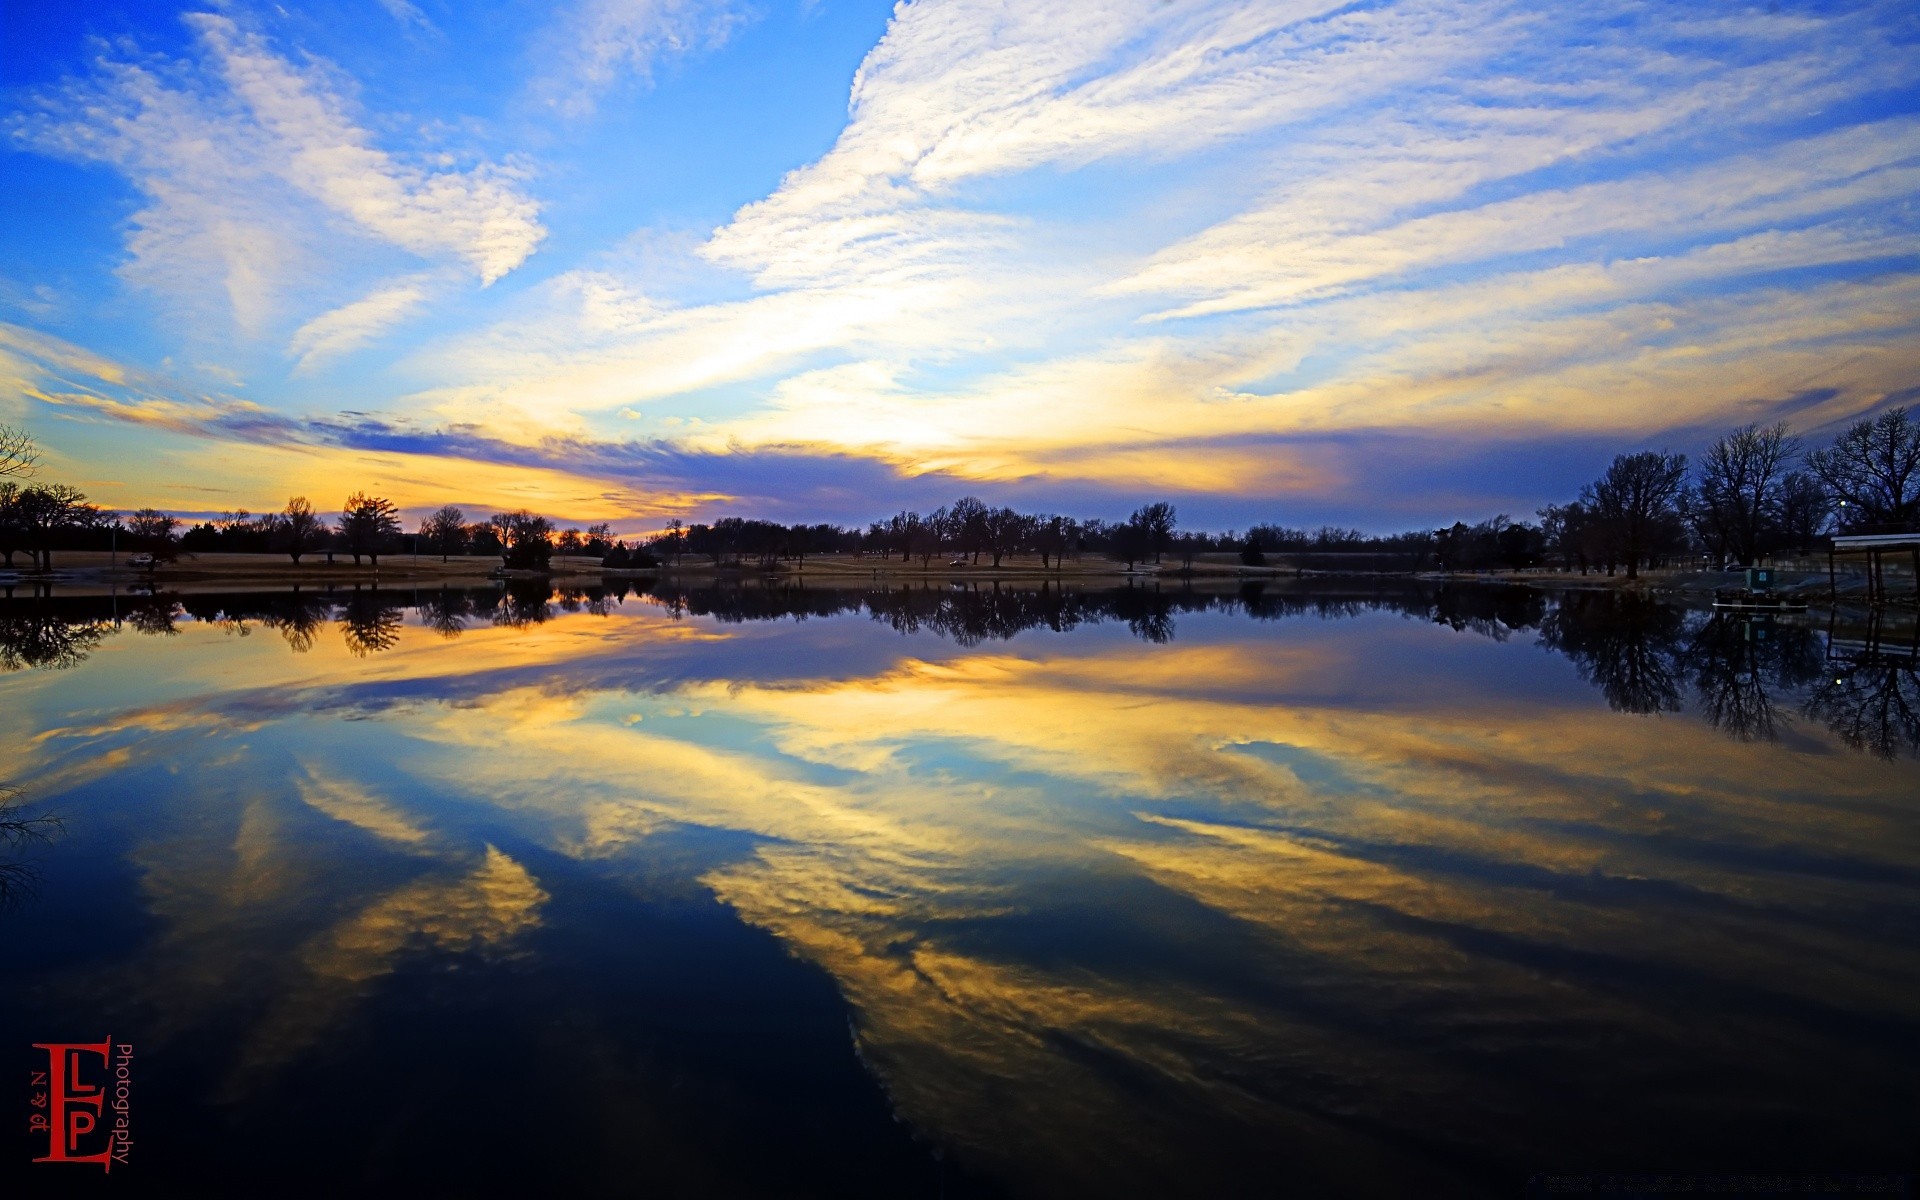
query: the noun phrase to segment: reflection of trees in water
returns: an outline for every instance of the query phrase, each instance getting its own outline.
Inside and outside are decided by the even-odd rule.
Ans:
[[[1890,761],[1903,752],[1920,756],[1920,672],[1913,658],[1869,651],[1850,659],[1829,663],[1804,703],[1805,714],[1824,723],[1849,747]]]
[[[1541,644],[1569,658],[1583,679],[1600,689],[1612,709],[1637,715],[1681,710],[1682,646],[1685,630],[1685,611],[1633,594],[1569,593],[1545,616],[1540,628]]]
[[[554,593],[550,587],[537,581],[512,581],[503,591],[496,593],[489,614],[492,625],[521,629],[548,621],[554,614],[554,606],[549,602]]]
[[[123,615],[125,622],[140,634],[151,636],[172,636],[178,633],[177,622],[187,614],[177,598],[161,595],[134,597]]]
[[[1373,581],[1357,586],[1349,582],[1293,581],[1277,589],[1252,580],[1227,593],[1151,584],[1101,589],[1002,586],[994,584],[883,586],[860,589],[813,588],[794,582],[692,586],[670,578],[642,583],[642,593],[676,616],[685,613],[726,623],[863,613],[903,634],[930,632],[966,645],[1011,638],[1026,630],[1044,628],[1058,632],[1108,621],[1122,622],[1140,639],[1158,643],[1173,640],[1181,614],[1209,612],[1236,613],[1264,621],[1307,616],[1338,620],[1376,611],[1394,612],[1500,638],[1538,623],[1546,605],[1542,595],[1526,590],[1437,586],[1417,581]]]
[[[1829,634],[1807,625],[1776,622],[1772,617],[1688,611],[1629,594],[1573,593],[1563,596],[1541,625],[1541,644],[1570,658],[1584,679],[1598,687],[1614,710],[1635,713],[1678,712],[1688,691],[1698,714],[1737,742],[1775,741],[1795,714],[1823,723],[1851,748],[1890,759],[1902,752],[1920,753],[1920,680],[1911,648],[1887,649],[1877,633],[1867,634],[1856,652],[1829,656]]]
[[[64,615],[37,601],[0,602],[0,670],[15,671],[30,668],[59,670],[72,667],[85,660],[113,629],[112,621],[103,618]]]
[[[22,788],[9,784],[0,784],[0,912],[34,893],[39,878],[36,864],[29,858],[20,857],[23,852],[48,842],[63,828],[60,817],[47,815],[29,816],[21,807]]]
[[[339,614],[345,642],[350,653],[357,657],[365,657],[390,649],[398,642],[403,621],[403,606],[377,590],[356,591],[349,595]]]
[[[294,653],[304,653],[311,649],[321,628],[331,620],[333,605],[326,597],[297,591],[292,594],[271,599],[259,615],[263,624],[279,633]]]
[[[475,615],[475,604],[469,592],[463,589],[443,588],[436,592],[429,592],[419,598],[417,610],[424,624],[444,638],[452,640],[465,630],[468,619]]]
[[[1679,609],[1632,593],[1570,592],[1556,597],[1529,589],[1387,580],[1246,581],[1230,592],[1148,584],[1094,589],[983,584],[822,588],[786,581],[692,585],[660,578],[639,584],[641,594],[675,617],[688,614],[728,623],[862,614],[903,634],[932,633],[968,647],[1038,629],[1062,632],[1105,622],[1123,623],[1134,636],[1155,644],[1174,640],[1181,616],[1216,611],[1265,621],[1304,617],[1339,620],[1382,611],[1502,641],[1537,626],[1542,646],[1566,656],[1616,711],[1643,713],[1679,712],[1689,702],[1703,718],[1738,741],[1775,741],[1797,713],[1831,727],[1848,746],[1885,757],[1920,749],[1920,693],[1913,649],[1903,644],[1890,659],[1871,649],[1878,640],[1844,642],[1870,649],[1829,662],[1822,632],[1806,625],[1750,616]],[[451,639],[475,622],[524,629],[564,612],[606,615],[630,593],[628,581],[555,590],[537,581],[516,581],[505,587],[443,588],[413,593],[364,590],[347,593],[286,592],[146,597],[50,597],[0,601],[0,669],[59,668],[82,662],[119,623],[158,635],[175,631],[182,615],[234,629],[253,619],[277,631],[296,653],[311,648],[320,629],[337,618],[351,653],[370,657],[398,644],[406,608],[413,607],[422,624]]]
[[[1804,687],[1823,673],[1822,649],[1819,637],[1807,626],[1776,624],[1771,617],[1716,612],[1697,624],[1687,642],[1683,656],[1691,671],[1699,710],[1710,723],[1738,741],[1777,741],[1784,716],[1775,695]]]

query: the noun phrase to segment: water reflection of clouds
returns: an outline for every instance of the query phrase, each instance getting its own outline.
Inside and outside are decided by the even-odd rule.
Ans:
[[[1181,641],[1049,640],[921,657],[922,642],[890,639],[872,671],[796,678],[781,647],[842,640],[833,622],[737,629],[647,609],[466,630],[456,641],[410,626],[390,650],[361,660],[345,646],[298,656],[214,633],[132,644],[112,669],[141,679],[127,708],[94,710],[32,743],[33,766],[63,788],[177,761],[197,791],[185,832],[155,832],[137,852],[160,937],[148,953],[183,1026],[232,1007],[216,983],[241,959],[259,961],[244,1076],[310,1047],[408,953],[502,953],[542,918],[543,885],[476,831],[493,825],[617,878],[632,876],[669,830],[723,830],[749,839],[688,868],[727,905],[833,976],[855,1010],[861,1050],[909,1122],[1028,1179],[1106,1179],[1121,1192],[1166,1182],[1166,1128],[1228,1152],[1226,1129],[1286,1129],[1344,1163],[1363,1148],[1393,1169],[1448,1187],[1451,1168],[1418,1165],[1420,1140],[1456,1141],[1498,1159],[1548,1138],[1535,1111],[1558,1093],[1663,1092],[1649,1047],[1771,1096],[1791,1061],[1828,1057],[1835,1077],[1899,1091],[1863,1031],[1914,1025],[1920,954],[1894,931],[1913,918],[1920,852],[1908,791],[1874,758],[1733,741],[1694,719],[1609,716],[1582,687],[1553,692],[1553,661],[1536,655],[1518,696],[1491,674],[1463,682],[1423,648],[1451,635],[1410,625],[1197,626]],[[375,717],[380,754],[352,754],[339,724],[342,714]],[[1393,706],[1371,705],[1383,637],[1396,645]],[[253,756],[223,766],[187,739],[244,737]],[[1652,1109],[1583,1132],[1592,1143],[1658,1122]],[[788,674],[726,672],[743,652],[789,664]],[[54,712],[67,675],[39,677],[36,711]],[[1672,997],[1689,996],[1701,1015],[1677,1022]],[[1627,1040],[1644,1049],[1629,1062],[1605,1051]],[[1849,1103],[1821,1084],[1807,1105]]]

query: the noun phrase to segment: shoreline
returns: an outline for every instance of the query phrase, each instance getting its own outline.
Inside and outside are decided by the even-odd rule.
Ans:
[[[1232,561],[1196,560],[1190,567],[1171,561],[1139,563],[1131,570],[1116,560],[1086,558],[1046,567],[1027,557],[1004,562],[1000,567],[935,561],[924,564],[824,556],[800,563],[716,565],[709,562],[611,570],[584,556],[556,560],[548,571],[503,570],[498,557],[462,556],[447,559],[386,556],[380,567],[309,559],[296,566],[283,555],[200,555],[149,573],[113,563],[106,551],[57,552],[51,573],[0,568],[0,590],[53,588],[71,594],[145,589],[192,592],[388,586],[413,588],[543,579],[561,586],[605,579],[685,578],[715,581],[816,582],[831,586],[908,582],[1112,585],[1146,580],[1189,585],[1339,579],[1518,586],[1550,591],[1625,591],[1677,599],[1710,600],[1717,589],[1739,587],[1744,581],[1740,572],[1658,569],[1633,578],[1550,570],[1461,572],[1363,569],[1274,563],[1252,566]],[[1822,607],[1865,598],[1864,575],[1842,575],[1837,591],[1830,593],[1826,571],[1778,567],[1776,594]],[[1895,592],[1888,607],[1912,607],[1915,594]]]

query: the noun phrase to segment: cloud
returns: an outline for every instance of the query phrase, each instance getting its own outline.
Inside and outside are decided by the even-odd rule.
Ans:
[[[593,110],[598,98],[625,76],[647,83],[658,63],[669,58],[719,48],[751,15],[745,7],[730,0],[577,0],[548,35],[548,53],[558,61],[556,67],[536,80],[533,91],[540,100],[569,114],[582,115]]]
[[[1892,98],[1920,75],[1910,7],[1890,0],[1710,15],[1612,0],[1583,4],[1085,2],[1033,7],[969,0],[902,3],[857,72],[834,144],[703,236],[650,228],[523,291],[495,298],[486,322],[424,342],[387,338],[413,391],[366,399],[364,412],[298,421],[294,439],[551,466],[687,502],[833,505],[882,487],[901,497],[952,484],[1101,499],[1131,490],[1289,499],[1364,494],[1347,438],[1392,435],[1432,445],[1641,439],[1784,412],[1816,384],[1825,398],[1794,417],[1816,424],[1863,412],[1920,371],[1919,232],[1906,200],[1920,183],[1920,126]],[[211,279],[242,319],[265,329],[301,280],[330,280],[314,310],[286,322],[288,353],[303,373],[377,341],[457,271],[487,282],[525,260],[545,233],[521,179],[503,166],[454,167],[380,146],[332,67],[287,56],[231,16],[197,14],[190,62],[114,57],[15,129],[41,148],[121,166],[151,198],[130,241],[129,275],[180,290]],[[535,92],[575,112],[626,76],[724,41],[745,17],[728,3],[593,3],[569,9],[534,47],[553,68]],[[354,261],[352,286],[329,272],[369,247],[410,261]]]
[[[193,56],[176,60],[103,48],[90,76],[68,80],[13,123],[14,137],[43,152],[112,167],[127,177],[147,200],[132,219],[125,274],[141,284],[194,301],[211,287],[243,330],[256,335],[344,262],[363,261],[383,246],[423,259],[458,263],[489,284],[524,262],[545,236],[537,203],[524,194],[514,172],[485,162],[461,169],[431,158],[383,150],[355,116],[348,83],[319,59],[297,65],[230,16],[190,12],[183,19],[194,35]]]
[[[416,29],[424,33],[438,33],[437,29],[421,9],[409,0],[379,0],[380,6],[404,28]]]
[[[705,454],[780,452],[871,457],[903,475],[1284,494],[1341,486],[1341,473],[1268,444],[1369,430],[1533,437],[1642,434],[1784,402],[1809,373],[1835,389],[1821,419],[1868,407],[1917,367],[1909,294],[1918,241],[1901,199],[1915,188],[1920,128],[1868,102],[1920,68],[1895,4],[1671,22],[1631,5],[1466,7],[1421,1],[1360,9],[1330,4],[1016,6],[928,0],[902,6],[854,79],[847,123],[830,150],[733,215],[692,256],[752,281],[748,296],[679,302],[656,286],[660,264],[610,260],[555,280],[509,320],[426,351],[412,365],[447,382],[408,399],[449,422],[579,437],[619,413],[649,437]]]
[[[289,353],[297,356],[299,369],[310,369],[319,362],[347,352],[381,336],[422,304],[428,296],[427,277],[415,277],[379,289],[355,301],[314,318],[297,329],[288,345]]]

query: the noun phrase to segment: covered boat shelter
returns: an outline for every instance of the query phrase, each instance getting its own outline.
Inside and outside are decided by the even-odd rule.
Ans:
[[[1913,564],[1916,592],[1916,599],[1920,599],[1920,531],[1833,536],[1829,555],[1830,592],[1837,595],[1836,561],[1840,555],[1865,555],[1867,562],[1868,602],[1875,605],[1888,603],[1884,569],[1886,555],[1910,556]]]

